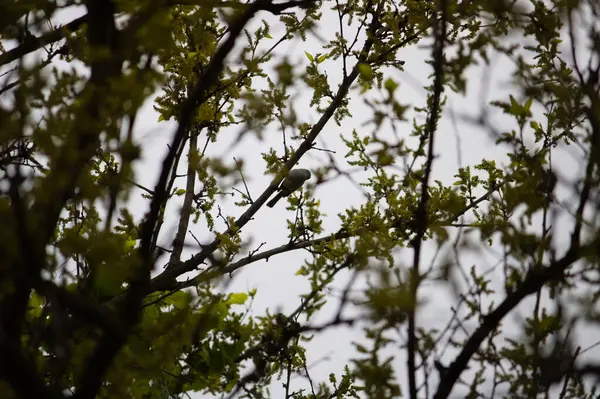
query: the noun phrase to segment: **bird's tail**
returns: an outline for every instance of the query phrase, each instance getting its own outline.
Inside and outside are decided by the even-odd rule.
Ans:
[[[277,195],[266,204],[267,206],[267,207],[271,208],[275,206],[278,201],[284,196],[280,191]]]

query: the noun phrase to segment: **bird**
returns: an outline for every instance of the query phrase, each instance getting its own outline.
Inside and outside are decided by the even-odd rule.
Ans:
[[[311,172],[306,169],[292,169],[289,173],[278,188],[278,194],[271,200],[267,204],[268,207],[272,208],[281,198],[286,197],[301,187],[307,179],[308,180],[311,176]]]

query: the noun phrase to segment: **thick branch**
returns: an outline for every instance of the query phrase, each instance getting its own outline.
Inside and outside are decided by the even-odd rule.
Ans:
[[[23,179],[18,170],[10,179],[9,192],[13,219],[11,223],[15,228],[19,256],[3,260],[3,282],[12,289],[5,290],[0,297],[0,378],[7,381],[19,397],[52,396],[50,390],[55,387],[48,387],[36,372],[34,365],[26,356],[22,347],[22,328],[24,324],[29,299],[31,291],[31,280],[33,276],[38,275],[43,261],[42,253],[38,247],[28,248],[29,244],[32,240],[30,232],[27,228],[26,208],[20,192]]]
[[[44,181],[47,191],[46,197],[49,202],[36,203],[36,208],[47,208],[49,212],[44,227],[45,240],[48,240],[54,228],[57,219],[66,201],[72,194],[79,178],[86,165],[95,154],[98,147],[100,134],[106,126],[105,112],[112,113],[110,101],[115,101],[110,94],[110,83],[120,78],[123,52],[120,46],[119,34],[114,17],[116,5],[110,0],[91,0],[85,3],[89,14],[88,21],[87,39],[92,49],[105,48],[110,49],[110,57],[100,57],[91,61],[91,76],[86,87],[87,100],[78,119],[74,125],[74,131],[70,133],[69,140],[63,148],[57,164],[51,169],[50,174]],[[88,364],[77,383],[76,398],[95,398],[106,372],[123,340],[118,331],[105,331],[103,338],[97,345],[94,352],[88,360]],[[110,345],[106,344],[108,335],[113,339]],[[52,184],[56,186],[47,187]]]

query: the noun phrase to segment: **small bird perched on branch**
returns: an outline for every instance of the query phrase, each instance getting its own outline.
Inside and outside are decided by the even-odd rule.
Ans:
[[[286,197],[301,187],[307,179],[308,180],[311,176],[311,172],[306,169],[294,169],[289,172],[287,177],[283,180],[281,184],[278,188],[278,194],[271,200],[267,204],[268,207],[272,208],[281,198]]]

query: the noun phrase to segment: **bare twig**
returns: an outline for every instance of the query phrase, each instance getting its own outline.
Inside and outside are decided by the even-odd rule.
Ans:
[[[247,198],[250,203],[253,203],[252,198],[244,176],[243,173],[241,166],[237,159],[235,157],[233,158],[235,162],[245,188]]]

